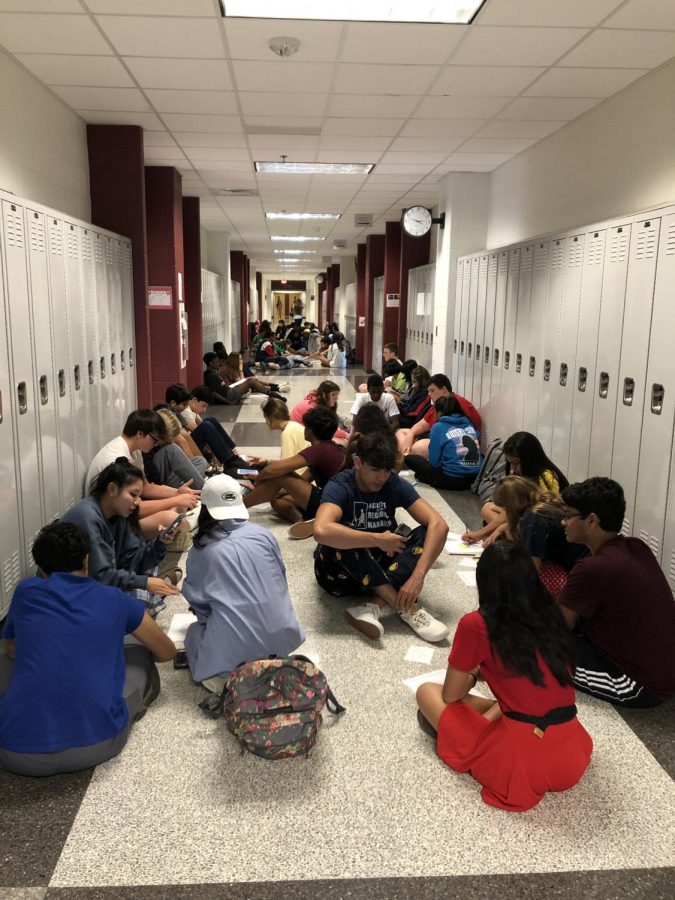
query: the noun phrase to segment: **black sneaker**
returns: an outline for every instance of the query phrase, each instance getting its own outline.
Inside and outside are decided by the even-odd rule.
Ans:
[[[286,402],[286,397],[282,394],[276,391],[270,391],[268,395],[268,397],[278,399],[283,401]]]

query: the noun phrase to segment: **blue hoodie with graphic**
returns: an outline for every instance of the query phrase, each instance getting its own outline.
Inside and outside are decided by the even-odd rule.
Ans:
[[[482,460],[479,444],[479,432],[467,417],[462,414],[455,414],[450,416],[443,416],[432,426],[430,434],[429,462],[449,476],[464,476],[478,473]]]

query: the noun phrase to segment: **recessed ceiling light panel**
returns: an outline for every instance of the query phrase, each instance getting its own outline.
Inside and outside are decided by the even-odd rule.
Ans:
[[[374,164],[354,163],[335,163],[299,162],[255,161],[254,166],[256,172],[263,174],[295,174],[310,175],[314,174],[335,175],[367,175],[374,169]]]
[[[275,0],[274,5],[267,0],[220,0],[224,16],[250,18],[355,21],[467,24],[474,20],[485,0],[417,0]]]
[[[326,240],[324,236],[294,236],[272,235],[270,240],[277,241],[301,242],[322,241]]]
[[[276,219],[289,220],[336,220],[340,218],[340,214],[326,213],[314,213],[304,212],[300,213],[282,212],[266,212],[266,218],[276,220]]]
[[[275,255],[290,255],[303,256],[311,254],[317,254],[318,251],[309,249],[275,249],[274,252]]]

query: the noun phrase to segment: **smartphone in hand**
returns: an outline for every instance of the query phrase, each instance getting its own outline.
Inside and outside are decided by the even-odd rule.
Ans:
[[[166,527],[160,531],[157,539],[160,540],[167,536],[171,532],[182,522],[186,515],[186,513],[182,512]]]
[[[399,523],[394,533],[403,537],[407,539],[411,535],[412,529],[408,525],[404,523]]]

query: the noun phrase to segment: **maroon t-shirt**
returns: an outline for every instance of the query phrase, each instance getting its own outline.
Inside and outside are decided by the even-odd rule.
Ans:
[[[618,536],[607,542],[594,554],[578,562],[570,571],[567,583],[557,599],[559,603],[578,614],[581,628],[590,641],[623,671],[659,699],[667,699],[675,694],[675,601],[666,579],[650,549],[640,539]]]
[[[341,469],[344,461],[344,449],[331,441],[322,441],[307,448],[303,449],[300,453],[305,459],[317,486],[322,489],[327,481]]]

